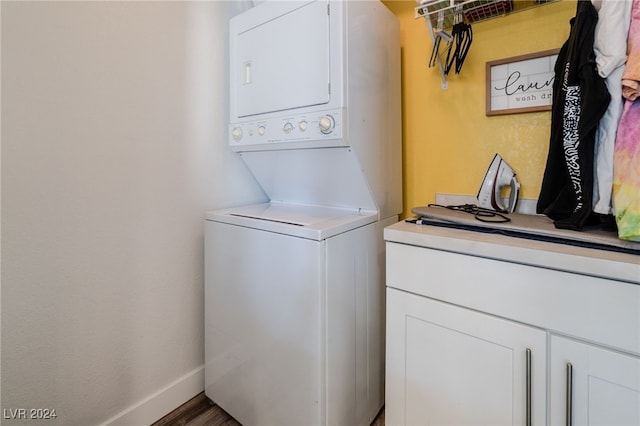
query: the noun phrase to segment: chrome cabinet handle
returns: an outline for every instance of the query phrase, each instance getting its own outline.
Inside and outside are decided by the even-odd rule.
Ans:
[[[531,378],[532,368],[531,361],[532,357],[532,353],[531,349],[527,348],[526,351],[526,423],[525,421],[526,426],[531,426],[532,422],[532,403],[531,405],[532,397],[531,391],[532,387],[532,376]]]
[[[572,410],[573,385],[573,368],[571,363],[567,363],[566,366],[566,426],[572,426],[573,421]]]

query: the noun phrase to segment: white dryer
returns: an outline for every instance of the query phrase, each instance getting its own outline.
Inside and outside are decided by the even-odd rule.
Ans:
[[[229,145],[240,154],[270,199],[268,203],[207,212],[205,224],[205,391],[208,396],[244,425],[368,425],[384,403],[384,255],[383,228],[397,221],[401,209],[400,56],[398,20],[379,1],[272,1],[262,3],[230,21],[230,45],[231,85]]]

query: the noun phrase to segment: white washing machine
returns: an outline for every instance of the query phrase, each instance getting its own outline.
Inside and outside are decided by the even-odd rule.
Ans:
[[[400,109],[399,30],[397,19],[379,1],[269,1],[263,3],[230,20],[231,107],[229,146],[241,156],[271,200],[267,203],[207,212],[205,224],[205,394],[244,425],[365,425],[371,422],[384,403],[384,256],[383,227],[396,222],[402,209]]]
[[[269,204],[207,215],[206,242],[207,260],[205,273],[208,281],[205,301],[207,313],[206,370],[207,395],[244,425],[306,425],[335,424],[352,425],[369,423],[382,406],[384,391],[381,375],[384,371],[384,296],[382,290],[384,255],[381,239],[382,228],[396,221],[378,222],[376,217],[346,210]],[[318,238],[300,237],[304,233],[315,234]],[[275,217],[279,220],[296,223],[270,222]],[[237,213],[253,216],[229,216]]]

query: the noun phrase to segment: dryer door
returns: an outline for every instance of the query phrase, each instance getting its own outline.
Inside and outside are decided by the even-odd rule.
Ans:
[[[330,99],[330,57],[328,0],[317,0],[312,2],[265,2],[243,14],[236,16],[230,21],[231,99],[232,119],[328,103]]]

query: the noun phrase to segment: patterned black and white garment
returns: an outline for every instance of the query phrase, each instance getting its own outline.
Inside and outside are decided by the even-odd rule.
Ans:
[[[604,79],[598,74],[594,51],[594,32],[599,15],[590,1],[578,1],[576,15],[570,22],[571,26],[569,37],[560,50],[555,67],[550,142],[546,166],[536,212],[545,214],[553,220],[556,228],[581,230],[584,225],[595,219],[592,208],[594,169],[593,171],[595,135],[599,121],[607,109],[610,98]]]

